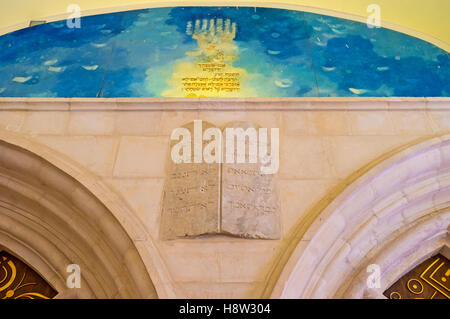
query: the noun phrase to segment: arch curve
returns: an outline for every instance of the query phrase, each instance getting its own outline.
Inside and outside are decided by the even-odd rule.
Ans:
[[[255,7],[263,7],[284,9],[308,12],[320,14],[366,23],[367,18],[366,13],[362,14],[353,13],[346,10],[340,10],[327,6],[299,4],[288,1],[267,2],[263,1],[214,1],[213,3],[209,1],[199,2],[192,4],[192,1],[180,0],[175,1],[164,2],[154,1],[144,1],[140,3],[131,4],[114,5],[94,7],[86,10],[82,6],[81,15],[86,16],[111,13],[131,10],[135,10],[173,6],[232,6]],[[433,44],[449,52],[450,48],[449,44],[441,36],[432,35],[426,27],[419,28],[396,21],[389,22],[384,20],[382,16],[382,23],[383,27],[412,36]],[[66,7],[62,6],[64,13],[57,10],[50,15],[44,15],[34,16],[32,20],[44,20],[47,22],[52,22],[66,19],[70,16],[71,12],[67,12]],[[29,27],[29,16],[27,19],[19,23],[7,26],[0,27],[0,35]]]
[[[291,255],[276,284],[271,297],[292,298],[383,298],[382,292],[409,270],[444,247],[448,247],[449,239],[450,207],[450,134],[431,139],[404,150],[375,166],[351,184],[327,206],[311,225]],[[381,286],[377,289],[368,287],[366,283],[369,275],[366,268],[371,264],[380,265],[381,275]]]
[[[68,159],[43,146],[10,132],[0,131],[0,248],[11,252],[29,264],[59,292],[56,298],[142,298],[173,297],[173,290],[166,283],[170,281],[162,260],[150,236],[121,200],[103,184],[74,164]],[[70,289],[66,287],[67,269],[68,264],[78,264],[81,269],[81,289]]]

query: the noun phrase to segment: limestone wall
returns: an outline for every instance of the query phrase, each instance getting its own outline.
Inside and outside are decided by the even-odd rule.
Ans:
[[[169,274],[168,282],[158,283],[172,287],[176,297],[201,298],[256,298],[269,293],[280,272],[279,258],[292,242],[298,241],[323,208],[357,175],[381,158],[385,158],[407,146],[450,132],[450,99],[315,99],[232,99],[228,101],[209,99],[200,100],[168,99],[89,99],[85,100],[67,99],[17,99],[1,98],[0,103],[0,131],[31,141],[36,148],[47,147],[66,160],[80,165],[105,184],[123,200],[143,223],[161,255]],[[195,120],[200,119],[222,127],[233,121],[248,121],[267,128],[280,127],[280,166],[278,178],[281,206],[282,238],[278,240],[242,239],[224,236],[213,236],[190,239],[160,240],[161,201],[169,151],[169,137],[173,129]]]

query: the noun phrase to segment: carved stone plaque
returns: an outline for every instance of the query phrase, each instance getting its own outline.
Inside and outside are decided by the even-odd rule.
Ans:
[[[220,148],[224,157],[217,163],[208,164],[203,161],[199,164],[195,161],[176,163],[169,155],[168,174],[163,193],[160,238],[165,239],[170,239],[211,234],[224,234],[247,238],[276,239],[280,238],[279,203],[275,175],[262,173],[260,159],[253,151],[256,161],[250,161],[250,150],[258,150],[258,131],[251,123],[243,122],[236,122],[227,126],[223,131]],[[227,163],[226,156],[227,151],[226,128],[246,130],[251,127],[253,133],[252,138],[248,137],[240,141],[236,137],[233,149],[236,161]],[[202,140],[204,131],[215,126],[203,121],[200,128],[194,122],[184,126],[187,135],[191,135],[190,148],[191,158],[195,158],[194,153],[195,146],[194,140],[200,138],[203,149],[211,142]],[[245,161],[239,162],[237,155],[243,150],[238,148],[244,144]],[[172,140],[170,149],[172,155],[173,147],[180,141]]]
[[[220,204],[219,200],[220,174],[220,163],[175,163],[169,155],[168,174],[163,193],[163,198],[162,202],[163,206],[161,226],[161,239],[169,239],[178,237],[193,236],[219,232],[219,224]],[[194,159],[194,122],[183,127],[188,129],[191,135],[191,158]],[[203,136],[203,131],[213,125],[203,121],[201,136]],[[172,141],[171,150],[176,143],[178,141]]]
[[[224,162],[222,165],[222,209],[221,232],[248,238],[255,238],[276,239],[280,237],[279,207],[279,202],[276,185],[276,181],[273,174],[263,174],[260,169],[262,165],[258,156],[256,163],[250,163],[250,151],[253,146],[253,151],[258,150],[258,145],[254,139],[252,144],[250,138],[245,138],[245,163],[230,163]],[[242,122],[238,122],[227,125],[227,128],[241,128],[246,131],[249,128],[253,128],[258,132],[254,126],[250,123]],[[224,133],[224,141],[226,139],[225,128]],[[235,140],[236,146],[238,146],[237,140]]]

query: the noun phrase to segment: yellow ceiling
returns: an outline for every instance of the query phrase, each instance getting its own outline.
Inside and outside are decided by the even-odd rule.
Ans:
[[[450,20],[447,16],[450,12],[450,0],[444,0],[302,0],[238,1],[226,0],[219,1],[199,0],[191,1],[169,0],[161,1],[139,0],[34,0],[0,0],[0,35],[27,26],[30,20],[45,20],[50,21],[64,19],[67,14],[66,10],[68,5],[74,3],[78,4],[85,15],[132,9],[149,7],[183,5],[237,5],[266,6],[297,9],[333,15],[361,21],[365,21],[367,6],[373,3],[381,6],[381,18],[383,22],[383,26],[413,35],[435,44],[448,51],[450,40]]]

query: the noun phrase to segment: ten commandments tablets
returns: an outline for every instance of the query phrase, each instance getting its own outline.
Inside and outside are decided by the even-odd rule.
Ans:
[[[255,126],[246,122],[231,123],[222,131],[207,122],[195,121],[186,125],[172,136],[170,164],[168,166],[168,174],[163,192],[161,230],[161,239],[170,239],[211,234],[225,234],[247,238],[276,239],[280,237],[279,204],[275,175],[264,173],[262,166],[267,165],[265,150],[271,150],[272,156],[276,152],[264,134],[258,134]],[[258,147],[260,143],[266,143],[265,148]]]

